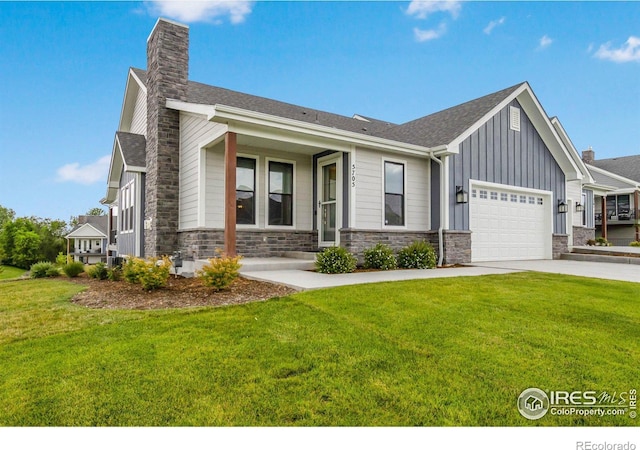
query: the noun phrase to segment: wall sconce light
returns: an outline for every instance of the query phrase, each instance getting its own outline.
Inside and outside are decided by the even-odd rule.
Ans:
[[[468,192],[464,191],[462,186],[456,186],[456,203],[468,203]]]
[[[578,203],[580,202],[576,203],[576,212],[584,212],[585,208],[583,207],[585,206],[580,203]]]
[[[568,207],[566,203],[562,200],[558,200],[558,213],[567,213],[568,211]]]

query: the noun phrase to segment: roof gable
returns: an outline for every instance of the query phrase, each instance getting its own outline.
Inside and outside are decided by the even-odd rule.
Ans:
[[[78,219],[84,221],[84,223],[80,223],[65,237],[70,238],[107,238],[108,216],[80,216]]]

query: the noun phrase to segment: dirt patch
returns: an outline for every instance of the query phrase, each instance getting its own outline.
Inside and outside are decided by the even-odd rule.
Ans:
[[[241,304],[269,299],[288,295],[297,291],[285,286],[239,277],[228,290],[217,292],[204,286],[198,278],[170,277],[167,287],[149,292],[143,291],[139,285],[129,283],[125,281],[99,281],[83,276],[69,280],[72,282],[88,286],[86,290],[73,297],[71,301],[76,304],[91,308],[102,309],[135,309],[139,310],[192,307],[203,306],[220,306]]]

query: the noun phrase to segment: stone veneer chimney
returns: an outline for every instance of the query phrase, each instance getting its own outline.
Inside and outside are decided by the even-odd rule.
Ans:
[[[595,160],[595,153],[590,146],[588,149],[583,151],[582,154],[582,159],[584,163],[588,164],[592,164]]]
[[[189,30],[187,26],[160,18],[157,22],[147,41],[147,127],[146,150],[145,205],[145,219],[144,242],[145,256],[158,256],[173,253],[178,247],[177,237],[179,208],[178,204],[179,176],[179,111],[166,109],[166,99],[186,101],[188,76],[188,60]]]

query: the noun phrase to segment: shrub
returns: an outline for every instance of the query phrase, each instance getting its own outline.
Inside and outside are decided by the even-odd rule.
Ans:
[[[128,260],[123,269],[123,275],[126,281],[133,283],[139,283],[145,291],[151,291],[166,286],[170,274],[171,262],[169,258],[165,256],[161,258],[150,258],[146,260],[139,258],[132,258]]]
[[[113,281],[120,281],[122,277],[122,271],[118,267],[114,267],[107,270],[107,276],[108,280]]]
[[[60,276],[60,270],[58,266],[57,265],[53,265],[47,270],[46,275],[48,277],[56,277]]]
[[[398,254],[398,266],[402,268],[433,269],[436,265],[437,257],[435,251],[432,246],[424,241],[416,241],[402,249]]]
[[[55,275],[51,275],[52,271],[55,267],[53,263],[49,262],[43,262],[39,262],[32,265],[30,269],[31,278],[42,278],[52,276],[57,276]]]
[[[356,269],[357,260],[355,256],[342,247],[329,247],[317,255],[316,266],[318,272],[327,274],[348,273],[352,272]]]
[[[611,246],[611,245],[607,239],[603,237],[600,237],[596,238],[596,245],[603,246]]]
[[[221,255],[221,256],[209,259],[208,264],[204,265],[202,269],[197,271],[197,275],[201,277],[204,285],[212,288],[216,291],[227,289],[239,275],[239,271],[241,267],[240,259],[242,258],[241,256],[229,257],[231,256]]]
[[[87,268],[87,273],[89,277],[100,280],[106,280],[108,277],[108,269],[105,263],[99,262],[94,265]]]
[[[596,243],[595,239],[589,239],[588,241],[587,239],[586,245],[589,246],[595,246],[596,244]]]
[[[374,246],[364,251],[364,267],[373,269],[388,270],[395,269],[397,266],[397,261],[392,249],[387,245],[379,243]]]
[[[59,252],[56,258],[55,263],[57,266],[61,267],[65,265],[69,262],[69,257],[63,253],[61,252]]]
[[[84,271],[84,264],[78,261],[72,261],[62,266],[62,270],[67,277],[72,278],[77,277],[77,276]]]
[[[629,244],[629,245],[633,247],[640,247],[640,241],[634,241]]]

